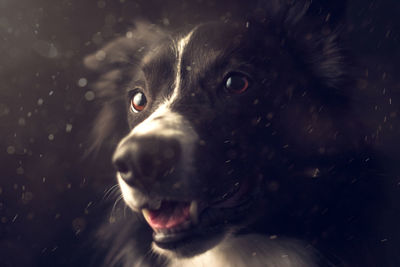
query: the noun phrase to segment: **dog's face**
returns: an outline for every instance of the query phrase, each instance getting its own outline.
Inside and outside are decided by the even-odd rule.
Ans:
[[[170,34],[150,26],[142,25],[127,37],[116,41],[86,60],[86,65],[104,71],[103,87],[112,86],[125,101],[130,131],[120,142],[113,157],[121,190],[126,204],[133,210],[142,214],[153,231],[154,248],[161,252],[170,252],[183,257],[193,256],[214,246],[229,234],[257,221],[259,217],[270,217],[271,225],[279,221],[279,214],[286,213],[300,202],[305,203],[310,199],[301,192],[306,187],[308,194],[319,194],[311,180],[330,168],[323,159],[336,157],[338,150],[348,150],[355,145],[350,137],[353,125],[346,125],[346,133],[340,129],[341,111],[332,107],[326,99],[331,98],[332,106],[337,104],[332,92],[319,92],[312,89],[319,86],[312,73],[295,53],[290,51],[284,38],[272,30],[247,23],[232,25],[221,23],[211,23],[194,27],[182,35]],[[311,209],[314,202],[301,207]]]

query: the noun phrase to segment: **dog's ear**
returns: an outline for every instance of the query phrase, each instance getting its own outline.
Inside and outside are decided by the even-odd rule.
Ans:
[[[134,28],[128,31],[125,36],[121,37],[112,41],[96,52],[88,56],[84,60],[84,65],[90,69],[99,72],[105,72],[111,69],[118,69],[125,66],[133,66],[138,63],[145,53],[150,49],[152,44],[156,44],[158,40],[163,37],[163,32],[157,27],[155,25],[144,22],[137,22]]]
[[[320,20],[334,28],[341,22],[345,20],[346,8],[347,0],[259,0],[257,4],[257,12],[259,19],[264,20],[270,18],[280,25],[284,25],[287,27],[291,27],[299,22],[305,17],[314,19],[314,21],[318,18]]]
[[[324,86],[337,89],[343,87],[349,80],[346,59],[344,51],[340,45],[340,41],[342,24],[345,14],[346,0],[260,0],[256,14],[255,20],[264,24],[275,31],[284,39],[284,43],[290,47],[290,51],[294,51],[295,57],[313,76],[317,80]]]
[[[285,0],[259,0],[257,6],[256,14],[259,21],[274,21],[276,25],[285,25],[294,24],[300,20],[308,10],[311,3],[311,1],[309,0],[289,1]]]

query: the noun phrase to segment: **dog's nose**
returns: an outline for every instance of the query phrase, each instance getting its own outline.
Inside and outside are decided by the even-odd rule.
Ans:
[[[181,155],[181,145],[177,139],[161,137],[130,137],[118,145],[113,157],[113,162],[122,179],[131,186],[142,187],[142,189],[148,190],[156,182],[173,172],[180,161]]]

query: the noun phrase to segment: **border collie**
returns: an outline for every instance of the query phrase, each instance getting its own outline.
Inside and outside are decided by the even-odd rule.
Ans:
[[[362,126],[352,109],[352,92],[337,33],[324,19],[308,17],[309,3],[300,1],[284,5],[272,0],[265,8],[266,12],[256,14],[252,19],[204,23],[179,31],[171,31],[141,22],[124,36],[112,41],[97,52],[85,59],[86,66],[101,75],[94,87],[98,96],[104,100],[95,131],[100,144],[123,130],[116,124],[126,113],[130,131],[120,141],[113,156],[119,187],[125,203],[133,212],[102,228],[101,233],[107,251],[104,266],[284,266],[371,266],[371,244],[374,228],[367,214],[379,214],[373,208],[372,191],[379,192],[379,185],[375,185],[374,174],[367,162],[369,151],[362,134]]]

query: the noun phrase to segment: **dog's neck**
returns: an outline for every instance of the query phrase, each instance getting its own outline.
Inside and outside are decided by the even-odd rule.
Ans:
[[[296,240],[280,239],[271,239],[262,235],[250,234],[228,238],[212,249],[204,253],[194,257],[182,259],[171,259],[170,263],[167,267],[182,267],[189,266],[193,267],[208,266],[219,267],[234,266],[241,267],[239,266],[261,267],[269,266],[290,267],[311,267],[318,266],[316,253],[314,249]]]

